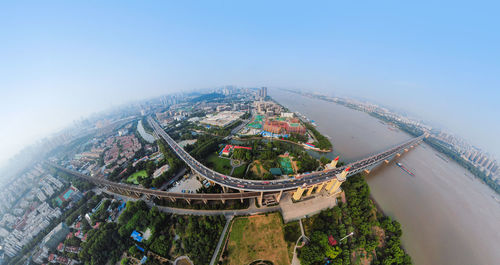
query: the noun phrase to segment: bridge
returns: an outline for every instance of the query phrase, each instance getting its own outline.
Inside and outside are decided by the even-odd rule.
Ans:
[[[189,203],[193,200],[201,200],[206,203],[210,201],[220,201],[224,202],[227,200],[257,198],[260,205],[264,196],[273,195],[278,203],[284,191],[293,191],[293,200],[300,200],[305,191],[308,197],[314,190],[316,194],[324,190],[332,194],[339,194],[341,184],[350,176],[362,172],[368,173],[375,167],[381,163],[386,163],[419,144],[423,140],[424,135],[409,140],[387,150],[338,168],[336,166],[338,158],[332,161],[325,170],[304,174],[298,174],[293,178],[267,181],[261,180],[248,180],[236,178],[219,173],[205,166],[194,158],[174,141],[160,126],[156,121],[148,116],[148,121],[158,136],[164,139],[177,156],[181,159],[197,174],[211,182],[222,186],[224,193],[217,194],[201,193],[178,193],[152,189],[142,188],[138,186],[114,182],[105,179],[92,177],[60,166],[52,163],[47,163],[52,167],[77,177],[84,179],[114,192],[126,195],[139,197],[144,195],[148,198],[170,199],[172,201],[179,199],[184,200]],[[229,188],[240,191],[236,193],[227,192]]]
[[[148,121],[158,136],[165,140],[174,152],[178,156],[196,173],[213,183],[216,183],[222,186],[225,191],[228,188],[239,190],[239,191],[260,192],[260,202],[264,192],[279,192],[277,199],[278,202],[283,191],[296,190],[293,197],[296,200],[300,199],[306,189],[309,196],[315,188],[318,193],[325,187],[331,194],[338,192],[341,184],[347,177],[363,171],[368,172],[382,162],[387,162],[412,148],[423,140],[424,135],[414,138],[380,153],[368,157],[339,168],[336,168],[337,159],[332,162],[327,170],[298,175],[291,179],[285,179],[268,181],[258,180],[247,180],[236,178],[219,173],[205,166],[194,158],[174,141],[160,126],[152,117],[148,117]]]

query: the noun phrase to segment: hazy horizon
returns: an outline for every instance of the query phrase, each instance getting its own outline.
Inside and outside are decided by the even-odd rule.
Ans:
[[[500,158],[500,142],[496,138],[500,130],[498,121],[500,96],[500,36],[496,33],[500,20],[496,13],[495,3],[464,5],[455,2],[436,4],[398,2],[354,4],[272,2],[232,3],[217,2],[197,3],[171,3],[158,2],[138,3],[111,2],[95,4],[56,2],[11,2],[1,4],[5,15],[0,18],[0,29],[5,41],[0,43],[1,95],[0,99],[1,121],[5,128],[0,134],[0,167],[25,146],[95,112],[135,100],[186,90],[231,85],[239,86],[302,89],[341,96],[362,98],[416,114],[425,120],[439,124],[484,150]]]

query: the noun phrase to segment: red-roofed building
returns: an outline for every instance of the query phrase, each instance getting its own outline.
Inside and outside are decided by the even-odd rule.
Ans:
[[[96,222],[96,223],[93,227],[93,229],[98,229],[99,228],[101,223],[100,222]]]
[[[222,155],[229,156],[230,153],[233,146],[231,145],[226,145],[222,151]]]
[[[328,240],[330,245],[333,246],[337,245],[337,242],[332,235],[329,235]]]
[[[67,234],[66,239],[69,239],[73,237],[73,233],[71,232]]]
[[[234,146],[234,149],[241,149],[252,150],[252,148],[250,147],[238,146]]]
[[[55,258],[58,257],[54,254],[50,254],[48,258],[48,261],[54,263],[55,263]]]
[[[70,262],[70,261],[67,257],[61,256],[60,256],[56,258],[57,263],[64,264],[69,264]]]
[[[64,250],[64,245],[65,244],[61,243],[57,246],[57,249],[59,252],[63,252]]]
[[[87,239],[88,234],[87,233],[83,236],[82,241],[84,241],[84,243]]]
[[[81,225],[81,222],[78,222],[75,226],[76,229],[80,229]]]

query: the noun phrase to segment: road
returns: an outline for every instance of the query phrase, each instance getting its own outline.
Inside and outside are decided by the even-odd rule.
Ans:
[[[267,192],[274,191],[291,190],[300,187],[307,187],[328,181],[337,177],[343,170],[350,169],[348,176],[361,172],[366,169],[370,169],[385,160],[389,159],[416,144],[422,140],[424,136],[417,137],[380,153],[368,157],[339,168],[299,175],[291,179],[284,179],[268,181],[256,180],[246,180],[224,175],[208,168],[194,158],[174,141],[160,126],[152,117],[148,117],[148,121],[158,136],[164,139],[172,149],[192,170],[205,178],[210,180],[220,185],[234,189],[248,191]]]
[[[218,256],[218,254],[220,250],[221,245],[224,243],[224,239],[228,228],[230,224],[233,217],[234,216],[228,216],[227,219],[226,223],[223,230],[218,242],[217,246],[213,254],[212,258],[210,262],[210,265],[214,265]]]

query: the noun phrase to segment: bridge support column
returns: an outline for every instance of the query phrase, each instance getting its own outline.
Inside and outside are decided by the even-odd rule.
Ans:
[[[225,199],[221,199],[222,203],[225,204]]]
[[[314,186],[311,186],[308,190],[306,194],[306,196],[310,196],[311,195],[313,191],[316,186],[317,185],[312,185]]]
[[[325,182],[321,183],[318,185],[315,193],[317,194],[317,193],[321,192],[321,191],[325,185]]]
[[[259,206],[262,206],[263,196],[263,192],[261,192],[259,198],[258,197],[258,202]]]
[[[389,162],[389,160],[384,160],[384,161],[387,165]]]
[[[365,174],[369,174],[370,172],[370,170],[366,169],[364,171]]]
[[[191,203],[190,204],[190,199],[187,198],[185,199],[188,204],[190,205]]]
[[[332,195],[338,192],[339,189],[342,183],[343,182],[337,181],[336,181],[335,185],[333,187],[330,192],[331,196]]]
[[[283,191],[282,189],[276,198],[276,200],[279,204]]]
[[[243,198],[240,198],[240,202],[243,203]],[[244,191],[242,190],[240,190],[240,193],[244,193]]]
[[[226,186],[222,186],[223,192],[226,193],[227,193],[228,189]]]
[[[330,190],[335,182],[337,180],[335,179],[330,180],[332,181],[327,182],[325,189],[327,192],[330,191]]]
[[[337,193],[341,185],[346,179],[348,173],[350,169],[350,167],[347,167],[344,171],[336,176],[335,182],[333,185],[332,189],[330,190],[330,194],[334,194]]]
[[[300,187],[294,192],[293,197],[293,199],[297,201],[300,200],[301,197],[305,189],[304,189]]]
[[[399,157],[402,155],[400,153],[396,153],[396,156]]]
[[[168,198],[173,202],[177,201],[176,200],[175,198],[171,197]]]

